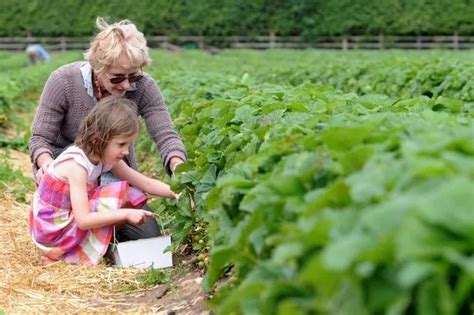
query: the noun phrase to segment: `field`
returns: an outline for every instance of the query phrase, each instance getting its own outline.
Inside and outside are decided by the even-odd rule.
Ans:
[[[156,78],[163,92],[171,115],[188,151],[189,161],[171,178],[165,176],[154,144],[143,135],[136,142],[142,170],[165,180],[194,199],[196,207],[191,209],[189,197],[176,202],[157,200],[151,204],[162,226],[173,234],[175,256],[185,257],[193,263],[163,273],[163,279],[149,282],[153,274],[100,266],[93,272],[132,279],[131,292],[159,283],[172,285],[178,271],[185,275],[204,273],[203,288],[210,300],[206,305],[219,314],[472,314],[474,310],[474,87],[474,53],[470,51],[380,51],[224,51],[216,56],[192,50],[179,53],[152,51],[153,64],[147,71]],[[21,54],[1,53],[0,126],[4,131],[0,143],[10,152],[25,151],[32,117],[41,88],[50,72],[61,64],[82,58],[79,52],[54,55],[54,64],[29,67]],[[38,294],[55,297],[72,309],[80,299],[84,310],[100,306],[91,302],[89,290],[82,297],[80,290],[60,289],[65,272],[73,272],[81,267],[59,266],[49,290],[31,280],[29,285],[16,281],[25,265],[4,269],[12,277],[0,281],[1,310],[18,312]],[[5,207],[6,213],[16,207],[25,221],[29,201],[34,185],[23,165],[23,171],[10,167],[0,168],[3,199],[17,205]],[[21,231],[13,232],[15,219],[2,220],[5,241],[14,234],[21,246],[9,247],[2,253],[3,259],[13,251],[28,256],[28,267],[40,274],[46,268],[39,266],[34,248],[29,244],[24,223]],[[147,302],[137,309],[145,312],[162,310],[160,305]],[[108,299],[123,283],[107,289],[104,281],[103,291]],[[110,301],[109,310],[121,309]],[[75,301],[66,301],[72,290]],[[12,159],[5,153],[4,166]],[[30,294],[20,294],[27,285]]]

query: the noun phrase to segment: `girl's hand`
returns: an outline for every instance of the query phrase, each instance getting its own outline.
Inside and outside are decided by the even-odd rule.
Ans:
[[[126,214],[126,218],[127,222],[132,224],[135,225],[141,225],[145,223],[148,217],[155,217],[155,216],[152,212],[140,209],[121,209],[127,211]]]

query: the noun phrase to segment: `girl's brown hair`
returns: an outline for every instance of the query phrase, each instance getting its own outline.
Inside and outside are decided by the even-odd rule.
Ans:
[[[136,105],[131,101],[124,98],[113,96],[109,96],[101,99],[83,121],[76,136],[75,145],[81,148],[88,156],[91,155],[97,158],[102,159],[107,144],[115,137],[121,136],[126,137],[137,134],[139,130],[139,122],[136,114],[133,109]]]

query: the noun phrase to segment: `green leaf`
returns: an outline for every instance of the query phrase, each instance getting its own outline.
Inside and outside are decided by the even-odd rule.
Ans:
[[[346,277],[341,283],[335,296],[330,300],[329,305],[329,309],[330,313],[334,314],[347,315],[370,315],[364,304],[363,296],[363,292],[362,288],[359,283],[348,277]]]
[[[288,261],[290,260],[297,259],[303,254],[304,250],[304,249],[301,243],[294,242],[290,243],[281,244],[275,248],[272,254],[272,260],[277,264],[284,264]]]
[[[307,258],[298,275],[298,280],[305,285],[309,286],[315,290],[317,295],[324,301],[325,301],[334,295],[338,288],[340,283],[344,277],[344,274],[331,270],[321,260],[321,256],[314,254]]]
[[[405,288],[412,288],[435,271],[435,266],[431,263],[420,261],[413,262],[409,262],[404,265],[399,272],[398,281],[401,286]]]
[[[357,234],[353,233],[353,234],[347,236],[340,240],[335,241],[329,244],[329,246],[324,249],[322,255],[322,260],[326,268],[330,270],[339,271],[343,271],[348,269],[354,263],[356,259],[367,247],[370,243],[370,240],[365,236],[361,234]]]
[[[369,158],[373,153],[374,149],[368,146],[358,146],[343,154],[339,158],[339,160],[344,169],[344,173],[348,174],[361,169]]]
[[[403,293],[397,297],[388,307],[386,313],[388,315],[401,315],[406,314],[406,311],[410,303],[411,298],[409,294],[407,293]]]
[[[381,199],[387,191],[390,186],[389,184],[397,174],[388,175],[393,167],[390,163],[393,159],[387,156],[376,156],[368,161],[365,165],[362,170],[347,177],[346,182],[351,188],[351,199],[357,202],[364,203],[368,203],[375,202]]]
[[[253,124],[256,120],[256,116],[254,115],[255,109],[250,106],[246,105],[240,107],[235,110],[235,116],[233,120],[233,121],[237,122],[241,122],[245,124]]]
[[[434,280],[422,283],[418,290],[417,299],[416,298],[417,304],[417,315],[441,315],[438,306],[437,308],[438,296]]]
[[[232,246],[220,246],[214,248],[211,253],[209,262],[208,269],[204,278],[203,285],[205,292],[209,292],[212,287],[218,279],[222,273],[225,267],[230,264],[236,251],[236,249]]]
[[[474,216],[472,211],[474,203],[474,182],[464,177],[447,179],[444,183],[437,187],[428,195],[420,199],[418,206],[418,211],[426,221],[431,224],[441,226],[456,234],[461,235],[468,241],[474,242]]]
[[[453,239],[450,235],[435,227],[422,222],[421,220],[413,216],[409,216],[399,230],[396,241],[396,248],[395,255],[399,261],[406,261],[424,259],[432,259],[441,256],[447,248],[457,248],[463,245],[463,240],[457,239]]]
[[[194,216],[191,206],[190,199],[188,195],[184,192],[183,193],[177,202],[177,211],[181,216],[191,218]]]
[[[279,174],[278,178],[270,178],[267,184],[274,190],[279,194],[283,196],[295,196],[302,195],[305,190],[303,185],[299,179],[296,175],[283,174]]]
[[[292,299],[290,300],[286,299],[281,302],[278,305],[277,315],[285,315],[289,314],[296,315],[304,315],[309,313],[307,308],[304,307],[302,301],[301,301],[297,299]]]
[[[256,281],[254,282],[249,282],[235,290],[218,306],[216,310],[218,314],[249,314],[249,315],[261,313],[259,306],[259,300],[258,296],[266,290],[266,285],[260,281]]]
[[[252,180],[244,178],[242,175],[232,174],[226,174],[218,179],[217,184],[220,187],[232,187],[237,189],[240,190],[246,191],[254,186],[255,184]]]
[[[181,182],[184,183],[194,183],[198,178],[198,171],[196,170],[192,170],[178,174],[181,176]],[[184,164],[180,164],[178,167],[182,165]]]
[[[362,143],[364,139],[368,137],[372,130],[368,128],[358,127],[332,127],[330,130],[324,131],[321,135],[322,140],[330,149],[339,151],[348,150],[352,148],[357,145]]]
[[[307,206],[304,215],[309,216],[327,207],[331,207],[335,208],[342,207],[349,205],[352,201],[349,193],[349,186],[345,183],[339,180],[333,182],[324,189],[318,189],[314,191],[311,195],[311,199],[307,199]]]

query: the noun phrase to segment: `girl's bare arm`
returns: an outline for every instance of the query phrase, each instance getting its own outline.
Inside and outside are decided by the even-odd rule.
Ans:
[[[177,198],[178,195],[171,190],[170,186],[160,181],[146,176],[128,166],[124,161],[121,161],[111,169],[113,174],[121,179],[128,181],[131,185],[136,187],[150,194],[167,198]]]
[[[69,183],[73,217],[80,229],[86,230],[94,228],[102,227],[125,222],[129,222],[136,225],[139,225],[145,222],[146,218],[153,216],[153,214],[143,210],[135,209],[120,209],[120,211],[113,211],[102,213],[92,212],[90,211],[87,191],[87,173],[85,169],[72,160],[69,160],[62,163],[62,169],[68,171],[66,177]]]

